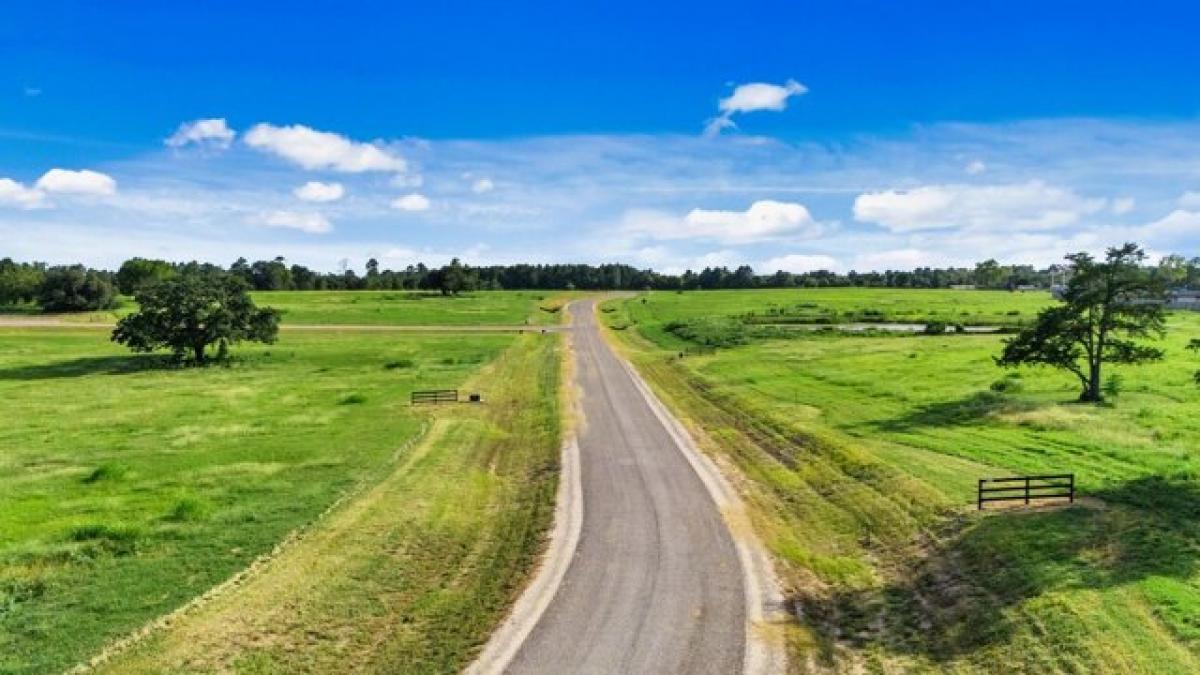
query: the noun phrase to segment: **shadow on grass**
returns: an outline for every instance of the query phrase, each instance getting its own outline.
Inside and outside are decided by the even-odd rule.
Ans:
[[[89,357],[51,363],[0,369],[0,381],[44,380],[49,379],[69,378],[101,374],[115,375],[134,373],[154,369],[171,367],[173,363],[167,355],[124,355],[123,356]]]
[[[920,406],[899,417],[878,422],[875,428],[888,432],[904,432],[931,426],[957,426],[973,424],[995,414],[1010,412],[1020,412],[1032,410],[1040,406],[1037,404],[1015,400],[1003,394],[991,391],[980,391],[966,397],[950,401],[942,401]]]
[[[1052,510],[995,512],[980,518],[964,517],[950,524],[944,539],[918,560],[901,563],[901,578],[882,588],[844,591],[818,597],[797,597],[798,609],[822,638],[825,659],[832,662],[835,644],[945,662],[979,653],[980,659],[992,658],[986,648],[1007,643],[1028,620],[1019,609],[1024,602],[1050,592],[1078,589],[1101,590],[1157,576],[1187,581],[1200,567],[1200,484],[1144,477],[1092,494],[1108,505],[1104,508],[1074,507]]]

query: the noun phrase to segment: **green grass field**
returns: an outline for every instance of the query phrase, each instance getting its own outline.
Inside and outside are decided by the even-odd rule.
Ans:
[[[1033,319],[1039,310],[1052,302],[1051,296],[1044,292],[969,291],[919,289],[899,291],[883,288],[834,288],[830,289],[810,289],[732,290],[649,293],[626,305],[625,312],[630,320],[639,322],[640,331],[660,344],[668,342],[661,327],[671,321],[685,321],[723,317],[738,317],[756,324],[775,324],[874,321],[898,323],[921,323],[939,321],[948,324],[1013,326]]]
[[[559,323],[561,306],[571,293],[555,291],[482,291],[456,296],[445,296],[432,292],[388,291],[271,291],[251,293],[257,305],[282,310],[284,324],[334,325],[400,325],[411,326],[434,325],[543,325]],[[137,309],[132,298],[122,297],[118,308],[111,311],[56,315],[60,319],[84,323],[108,323]],[[0,314],[36,317],[39,313],[33,305],[28,306],[0,308]]]
[[[785,301],[846,308],[870,305],[916,321],[953,311],[992,320],[1016,309],[1030,319],[1047,296],[984,292],[819,290],[724,293],[659,294],[608,304],[605,317],[642,372],[703,437],[709,450],[740,467],[765,540],[774,553],[803,626],[790,637],[794,671],[1109,672],[1189,673],[1200,667],[1200,472],[1196,440],[1200,427],[1200,391],[1191,380],[1198,359],[1183,348],[1188,338],[1200,335],[1200,315],[1174,315],[1164,363],[1115,371],[1123,377],[1124,390],[1109,407],[1076,405],[1077,384],[1072,375],[1026,368],[1011,376],[991,364],[1003,338],[983,335],[901,336],[794,335],[787,339],[749,339],[746,344],[701,355],[676,356],[688,344],[663,326],[721,312],[734,316]],[[972,511],[976,479],[987,476],[1074,471],[1087,500],[1076,508],[978,513]]]
[[[475,386],[532,411],[528,416],[470,413],[462,421],[438,422],[432,439],[443,464],[419,463],[419,481],[389,502],[388,523],[406,522],[400,513],[432,508],[423,495],[437,494],[443,516],[449,504],[478,504],[494,522],[468,509],[453,523],[431,517],[400,530],[377,526],[369,534],[403,550],[416,545],[438,562],[401,578],[380,572],[378,590],[441,588],[452,578],[466,590],[456,605],[417,592],[415,615],[405,647],[389,641],[391,658],[406,658],[432,672],[463,663],[507,605],[538,549],[553,492],[557,451],[557,336],[397,335],[374,333],[285,333],[275,346],[238,346],[233,365],[196,369],[169,368],[157,356],[132,356],[93,330],[0,328],[0,400],[5,401],[0,452],[0,673],[55,673],[90,657],[106,643],[183,604],[234,574],[345,496],[396,480],[412,449],[433,421],[428,412],[407,405],[413,388],[456,387],[496,363],[508,364],[501,389],[490,379],[476,379]],[[383,295],[364,294],[364,301],[307,293],[291,307],[306,321],[333,323],[428,323],[499,323],[557,319],[557,313],[539,311],[535,294],[487,294],[485,298],[404,300],[401,312]],[[521,450],[496,461],[505,439],[519,424],[539,429]],[[472,621],[469,630],[457,631],[438,607]],[[351,306],[339,312],[321,304],[343,302]],[[500,540],[495,529],[522,534]],[[488,483],[487,467],[497,468],[495,481]],[[364,608],[378,599],[357,596]],[[430,640],[444,647],[428,652]]]

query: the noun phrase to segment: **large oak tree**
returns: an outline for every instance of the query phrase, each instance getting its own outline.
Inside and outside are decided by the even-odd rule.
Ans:
[[[272,343],[277,339],[279,316],[278,310],[256,307],[249,295],[246,283],[240,278],[224,273],[190,273],[166,279],[140,290],[136,296],[140,311],[120,319],[112,335],[112,340],[125,345],[138,352],[148,352],[163,348],[169,348],[177,360],[202,365],[209,361],[208,348],[216,344],[219,358],[225,355],[228,345],[245,340]]]
[[[1006,342],[996,364],[1007,367],[1029,364],[1047,365],[1066,370],[1076,375],[1082,386],[1081,401],[1102,401],[1102,370],[1105,363],[1136,364],[1160,360],[1163,355],[1162,349],[1142,343],[1138,339],[1161,336],[1164,331],[1164,309],[1167,291],[1163,282],[1144,267],[1145,253],[1133,242],[1109,249],[1102,262],[1085,253],[1069,254],[1072,275],[1063,292],[1060,304],[1040,312],[1034,324]]]

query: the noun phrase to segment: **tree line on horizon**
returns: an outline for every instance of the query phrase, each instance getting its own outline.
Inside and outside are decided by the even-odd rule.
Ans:
[[[418,263],[399,270],[382,269],[376,259],[368,260],[363,275],[350,268],[328,274],[297,264],[290,264],[282,257],[251,262],[240,257],[228,267],[198,262],[177,263],[137,257],[127,260],[115,271],[89,268],[82,265],[52,266],[36,262],[17,262],[9,258],[0,259],[0,306],[36,305],[46,312],[94,311],[115,307],[119,294],[132,296],[145,286],[170,277],[192,273],[227,274],[244,282],[249,289],[261,291],[360,290],[434,291],[449,295],[478,290],[681,290],[844,287],[937,288],[964,286],[986,289],[1046,288],[1065,282],[1070,268],[1058,265],[1040,269],[1030,265],[1003,265],[991,258],[970,267],[931,268],[843,273],[826,270],[795,273],[780,270],[770,274],[757,274],[750,266],[710,267],[674,275],[624,264],[526,264],[475,266],[462,264],[457,258],[438,268]],[[1170,287],[1200,288],[1200,259],[1171,254],[1150,269]]]

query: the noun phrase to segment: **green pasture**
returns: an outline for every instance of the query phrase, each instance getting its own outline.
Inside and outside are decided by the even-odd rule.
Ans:
[[[233,364],[200,369],[168,367],[159,356],[131,355],[94,330],[0,329],[0,619],[0,673],[56,673],[88,657],[109,640],[125,634],[208,589],[268,551],[290,531],[312,521],[339,497],[388,473],[398,450],[412,444],[427,426],[426,416],[407,405],[412,388],[455,387],[515,343],[512,335],[284,334],[277,345],[237,347]],[[484,313],[448,314],[448,320],[510,321],[537,309],[533,296],[499,296]],[[424,315],[396,314],[417,323],[434,320],[438,307],[473,304],[472,299],[414,301]],[[360,321],[365,304],[330,321]]]
[[[718,320],[797,301],[841,308],[873,307],[914,322],[967,313],[984,324],[1013,314],[1031,318],[1049,296],[997,292],[824,289],[820,290],[661,294],[607,303],[604,317],[640,369],[689,424],[703,432],[707,449],[728,458],[750,479],[746,485],[759,530],[775,555],[793,606],[805,620],[790,638],[795,672],[967,672],[1012,672],[1196,672],[1200,664],[1200,393],[1192,378],[1200,359],[1183,347],[1200,333],[1200,314],[1172,314],[1164,363],[1113,370],[1121,392],[1102,407],[1077,404],[1078,382],[1069,374],[1042,369],[1000,370],[993,363],[1002,335],[876,336],[799,333],[769,339],[751,336],[742,345],[698,352],[664,326],[673,321]],[[1075,508],[973,511],[977,478],[1047,472],[1075,472],[1085,499]]]
[[[256,304],[281,310],[283,324],[340,325],[525,325],[543,325],[559,323],[561,306],[571,294],[558,291],[479,291],[453,296],[424,291],[363,291],[258,291],[251,294]],[[118,308],[111,311],[56,315],[58,319],[86,323],[108,323],[135,310],[136,304],[131,297],[122,297]],[[0,314],[39,316],[36,306],[0,307]]]

